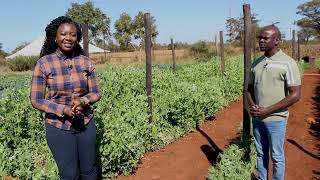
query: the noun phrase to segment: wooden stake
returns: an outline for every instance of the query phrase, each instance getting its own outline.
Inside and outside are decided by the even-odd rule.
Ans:
[[[151,30],[151,20],[150,13],[145,13],[144,16],[145,37],[145,44],[146,62],[146,84],[147,98],[148,108],[147,110],[149,118],[149,122],[152,122],[152,49]]]
[[[83,42],[83,49],[85,56],[89,57],[89,44],[88,29],[88,25],[82,25]]]
[[[174,74],[176,71],[176,62],[175,51],[175,47],[173,42],[173,38],[171,38],[171,48],[172,52],[173,64],[172,69]]]
[[[243,135],[250,135],[250,118],[248,110],[247,93],[249,80],[251,65],[251,47],[252,43],[251,38],[252,38],[251,31],[252,27],[251,16],[250,4],[244,4],[243,6],[244,20],[244,78],[243,97]]]
[[[218,32],[220,33],[220,54],[221,66],[221,70],[222,74],[224,74],[225,68],[224,53],[224,44],[223,35],[223,31]]]

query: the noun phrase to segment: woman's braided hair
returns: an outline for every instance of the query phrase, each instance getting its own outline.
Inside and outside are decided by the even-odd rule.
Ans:
[[[45,29],[46,35],[46,37],[40,53],[40,57],[42,57],[44,56],[55,52],[57,48],[57,45],[55,41],[56,37],[56,34],[58,29],[61,24],[66,23],[74,24],[77,30],[77,43],[74,49],[74,53],[77,55],[84,55],[83,50],[79,44],[79,41],[80,43],[82,37],[82,33],[79,25],[74,21],[70,18],[65,16],[61,16],[59,17],[54,19],[49,23]]]

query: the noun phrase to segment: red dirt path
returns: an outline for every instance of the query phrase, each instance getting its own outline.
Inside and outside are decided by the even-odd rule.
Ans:
[[[237,101],[219,112],[216,116],[215,120],[203,123],[195,132],[190,133],[173,143],[158,151],[146,153],[134,175],[126,177],[121,176],[116,179],[120,180],[204,180],[208,174],[208,170],[219,152],[224,149],[229,145],[231,140],[239,136],[239,128],[241,123],[242,115],[242,101]],[[308,75],[303,77],[302,92],[302,96],[299,102],[290,108],[290,116],[287,127],[287,133],[285,145],[286,155],[286,180],[301,180],[320,179],[320,119],[320,76],[312,76]],[[315,71],[308,70],[306,73],[310,74],[315,73]]]

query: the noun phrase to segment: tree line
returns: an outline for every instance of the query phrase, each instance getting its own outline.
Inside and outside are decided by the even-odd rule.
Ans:
[[[308,43],[312,39],[318,41],[320,40],[320,0],[313,0],[308,2],[303,3],[298,6],[296,14],[302,15],[302,18],[293,23],[299,26],[298,34],[299,38],[302,42]],[[231,17],[226,20],[226,24],[227,36],[229,37],[228,42],[236,43],[237,44],[242,45],[244,36],[243,31],[244,27],[243,20],[243,16],[237,18]],[[257,18],[258,14],[252,14],[252,21],[253,29],[258,35],[260,28],[258,24],[259,20]],[[285,34],[282,34],[282,37],[285,38]],[[274,24],[280,23],[282,22],[274,22]]]
[[[89,41],[97,46],[101,48],[107,49],[113,52],[118,51],[134,51],[143,49],[144,43],[144,12],[140,11],[136,16],[132,17],[126,13],[122,13],[118,19],[114,23],[115,32],[113,34],[110,28],[111,21],[110,17],[99,8],[94,6],[94,5],[90,0],[82,4],[76,3],[72,3],[70,8],[67,11],[65,15],[72,18],[81,25],[88,25],[89,29]],[[297,8],[297,12],[295,12],[303,17],[295,22],[299,27],[298,35],[301,41],[306,43],[312,40],[320,40],[320,0],[313,0],[300,4]],[[231,17],[226,20],[226,35],[229,37],[227,41],[241,46],[243,42],[243,16],[239,17]],[[151,16],[152,22],[152,33],[153,49],[171,49],[170,44],[160,44],[155,41],[159,33],[157,29],[156,20],[153,16]],[[257,14],[252,14],[252,21],[253,29],[258,35],[260,28],[258,24]],[[176,42],[175,45],[176,49],[183,48],[189,48],[193,46],[184,42]],[[16,52],[29,44],[27,42],[23,42],[14,49],[12,53]],[[2,50],[2,43],[0,43],[0,58],[9,54]],[[132,42],[134,41],[139,43],[137,44]]]

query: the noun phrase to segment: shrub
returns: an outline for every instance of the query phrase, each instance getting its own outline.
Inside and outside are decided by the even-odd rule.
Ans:
[[[0,66],[7,66],[8,64],[7,60],[3,59],[0,59]]]
[[[12,71],[22,71],[33,70],[34,66],[35,66],[36,62],[39,58],[38,56],[19,56],[13,59],[9,60],[9,66]]]
[[[190,55],[197,59],[203,60],[211,58],[213,56],[217,55],[217,54],[214,50],[213,45],[210,45],[208,42],[204,41],[198,41],[198,42],[192,45],[189,51],[190,51]]]

